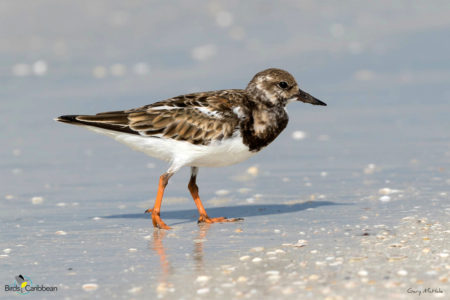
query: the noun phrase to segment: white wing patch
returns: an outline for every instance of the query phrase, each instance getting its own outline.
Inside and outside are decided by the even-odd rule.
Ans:
[[[235,106],[237,107],[233,107],[233,113],[237,115],[239,119],[243,119],[245,116],[243,112],[241,107],[239,106]]]
[[[170,106],[164,105],[161,106],[151,107],[148,108],[148,110],[166,110],[179,109],[179,107]]]
[[[213,118],[221,119],[223,117],[221,113],[217,111],[209,109],[206,107],[195,107],[195,109],[206,115],[210,117],[215,117]]]

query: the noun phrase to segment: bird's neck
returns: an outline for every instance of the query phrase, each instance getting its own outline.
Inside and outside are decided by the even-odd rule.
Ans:
[[[241,126],[241,135],[242,133],[244,143],[249,147],[250,151],[258,151],[270,144],[286,127],[288,122],[288,116],[283,105],[267,107],[269,106],[259,103],[253,103],[251,109],[247,110],[249,116],[243,120]]]

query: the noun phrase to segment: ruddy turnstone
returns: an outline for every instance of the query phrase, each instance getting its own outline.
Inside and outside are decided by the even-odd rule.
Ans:
[[[288,116],[285,108],[288,103],[299,101],[316,105],[326,105],[326,104],[301,90],[291,74],[281,69],[271,68],[256,74],[245,89],[233,89],[186,94],[130,110],[106,112],[93,115],[70,115],[60,116],[57,121],[78,125],[110,137],[150,156],[170,162],[169,170],[160,176],[158,189],[154,207],[145,211],[151,214],[153,226],[164,229],[171,229],[161,219],[160,210],[165,188],[170,178],[183,166],[191,166],[191,175],[188,187],[199,212],[198,222],[214,223],[219,222],[233,222],[241,219],[209,218],[200,199],[196,179],[199,167],[215,167],[231,165],[241,162],[251,157],[269,144],[281,133],[288,123]]]

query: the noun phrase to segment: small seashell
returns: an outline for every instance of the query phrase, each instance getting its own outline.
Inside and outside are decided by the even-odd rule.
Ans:
[[[258,166],[252,166],[248,168],[247,171],[248,174],[253,176],[257,176],[259,174],[259,170]]]
[[[368,276],[368,271],[367,271],[363,269],[359,271],[358,270],[358,275],[362,277]]]
[[[387,188],[383,188],[378,190],[379,194],[384,195],[388,195],[396,193],[399,193],[403,191],[394,189]]]
[[[268,270],[270,271],[266,271],[265,274],[271,276],[275,275],[279,275],[280,272],[277,270]]]
[[[32,204],[35,205],[42,204],[44,199],[42,198],[44,197],[36,196],[34,197],[32,197],[31,200]]]
[[[97,290],[99,286],[97,285],[99,284],[91,283],[87,283],[82,285],[83,290],[88,291],[92,291]]]
[[[407,258],[407,256],[392,256],[388,258],[389,263],[390,262],[403,260]]]
[[[280,276],[278,275],[272,275],[268,277],[267,280],[271,281],[272,284],[278,282],[280,278]]]
[[[224,196],[229,194],[230,192],[230,191],[223,189],[219,189],[221,190],[218,190],[214,193],[218,196]]]
[[[222,282],[221,287],[226,288],[231,288],[235,286],[235,284],[231,282],[227,283],[223,283]]]
[[[367,259],[367,257],[353,257],[349,259],[349,262],[355,262],[362,261]]]
[[[255,247],[251,249],[250,248],[250,252],[260,252],[264,251],[264,247]]]
[[[308,245],[308,241],[306,240],[301,239],[299,240],[298,240],[296,244],[293,244],[294,247],[303,247]]]
[[[202,288],[197,290],[197,294],[200,295],[208,294],[210,291],[210,289],[208,288]]]
[[[378,199],[382,202],[387,202],[391,201],[391,197],[386,195],[382,196]]]
[[[319,275],[315,274],[313,274],[309,276],[309,280],[313,281],[319,279]]]
[[[202,275],[198,276],[196,279],[196,283],[204,284],[208,282],[211,278],[210,276]]]
[[[364,169],[364,173],[370,175],[368,174],[373,174],[375,172],[376,166],[375,164],[368,164]]]
[[[293,138],[291,139],[298,140],[302,140],[306,138],[307,136],[307,135],[304,131],[296,130],[298,131],[294,131],[291,136]]]
[[[162,283],[159,283],[156,289],[157,293],[160,295],[164,295],[168,290],[168,284],[164,282],[160,282]]]
[[[129,293],[132,294],[137,294],[142,291],[143,287],[139,286],[135,287],[134,287],[128,290]]]

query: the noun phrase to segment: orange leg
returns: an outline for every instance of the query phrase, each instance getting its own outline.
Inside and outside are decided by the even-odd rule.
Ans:
[[[228,219],[224,217],[210,218],[207,214],[201,201],[198,192],[198,187],[196,184],[196,178],[198,170],[198,168],[196,167],[192,167],[191,170],[191,177],[188,186],[188,188],[196,205],[199,212],[200,217],[199,215],[198,223],[204,223],[202,222],[208,223],[229,222],[233,222],[243,220],[242,218],[238,218]]]
[[[167,226],[162,220],[160,216],[160,210],[164,192],[164,190],[167,185],[170,178],[173,174],[174,173],[164,173],[164,174],[160,176],[158,190],[154,206],[152,209],[148,209],[144,212],[147,213],[151,213],[153,225],[158,228],[163,229],[171,229],[171,227]]]

